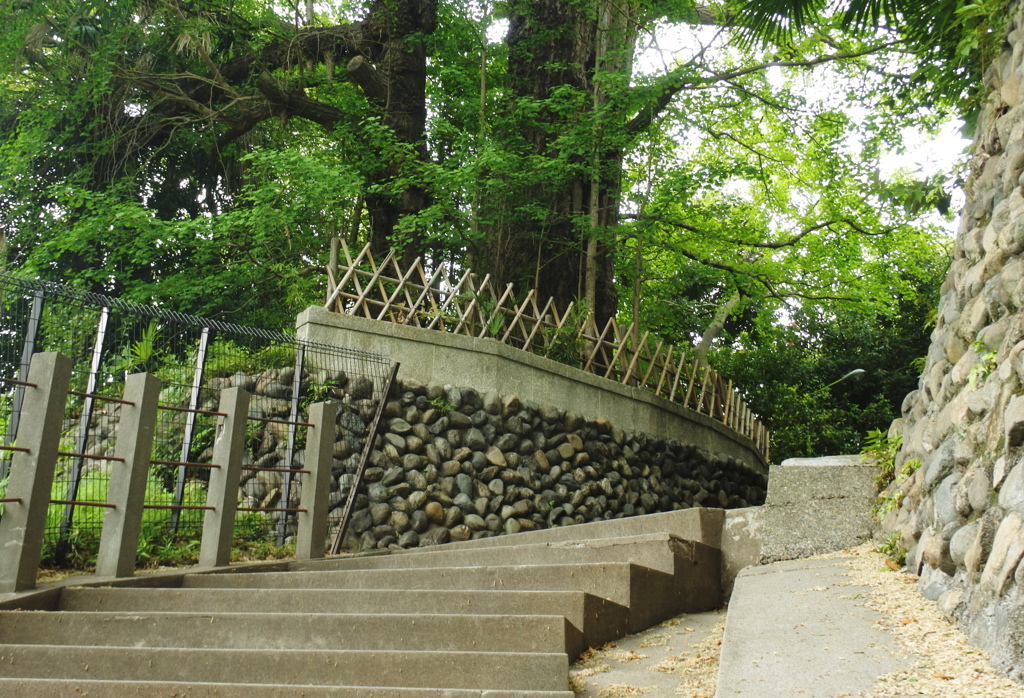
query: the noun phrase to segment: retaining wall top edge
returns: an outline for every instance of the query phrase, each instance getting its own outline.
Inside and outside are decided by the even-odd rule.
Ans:
[[[712,430],[733,441],[752,454],[761,473],[767,474],[769,464],[754,441],[716,420],[657,395],[648,389],[628,386],[540,356],[504,344],[493,338],[471,337],[337,313],[320,306],[311,306],[299,314],[296,322],[297,332],[300,337],[308,336],[312,326],[326,326],[373,335],[479,354],[486,354],[542,372],[581,384],[635,402],[643,403],[704,428]]]

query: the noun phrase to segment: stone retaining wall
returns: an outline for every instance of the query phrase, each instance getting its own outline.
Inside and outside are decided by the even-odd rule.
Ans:
[[[894,505],[883,521],[883,533],[897,531],[907,551],[907,569],[919,575],[922,592],[965,629],[973,642],[989,651],[997,668],[1017,680],[1024,680],[1024,434],[1024,180],[1024,106],[1021,102],[1021,85],[1024,80],[1024,31],[1018,3],[1014,3],[1008,42],[1002,55],[989,67],[986,77],[990,92],[979,121],[968,194],[948,278],[942,288],[937,323],[919,388],[905,399],[902,418],[894,423],[889,433],[903,435],[903,446],[896,460],[897,482],[884,493],[884,502]]]
[[[409,380],[401,381],[385,406],[383,425],[375,443],[344,545],[347,551],[428,545],[691,507],[740,508],[764,503],[767,478],[730,454],[624,429],[604,418],[588,419],[576,412],[514,396]],[[362,453],[365,432],[377,409],[373,384],[366,378],[324,373],[306,370],[300,385],[304,404],[318,391],[339,404],[329,504],[331,529],[337,526]],[[202,409],[217,410],[219,391],[232,386],[253,391],[250,416],[286,420],[294,369],[282,368],[210,379]],[[244,464],[266,469],[286,466],[287,424],[250,422]],[[244,471],[239,486],[239,505],[248,508],[283,508],[281,473],[264,470]],[[116,434],[116,404],[108,414],[97,414],[88,452],[112,454]],[[299,507],[301,487],[292,486],[287,507]],[[293,456],[293,467],[302,468],[305,457],[300,447]],[[197,456],[198,462],[210,462],[212,446]],[[268,525],[277,522],[280,512],[265,512]],[[294,534],[294,519],[287,532]]]
[[[625,432],[606,419],[587,420],[580,414],[514,396],[404,380],[399,396],[385,405],[385,430],[377,441],[366,476],[367,494],[360,494],[345,545],[350,550],[427,545],[698,506],[734,508],[763,504],[767,479],[729,455],[638,432]],[[355,453],[335,472],[340,494],[348,489]]]
[[[297,334],[301,339],[367,350],[383,354],[401,364],[400,377],[414,379],[422,383],[471,386],[477,390],[519,395],[540,403],[571,407],[590,419],[604,418],[627,430],[643,431],[654,436],[678,440],[710,452],[726,454],[755,472],[767,475],[767,461],[753,441],[712,418],[657,396],[650,390],[624,385],[501,343],[491,338],[475,338],[335,313],[319,307],[310,307],[297,318]]]

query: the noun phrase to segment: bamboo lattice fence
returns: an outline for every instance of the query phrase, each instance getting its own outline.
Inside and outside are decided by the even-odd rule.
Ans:
[[[420,257],[407,269],[403,269],[392,251],[381,262],[374,259],[367,245],[353,258],[349,249],[342,243],[345,264],[339,266],[339,280],[329,269],[329,288],[325,307],[338,313],[480,338],[488,337],[626,385],[649,389],[659,396],[709,416],[753,440],[767,460],[769,453],[769,433],[733,387],[706,364],[701,364],[681,350],[633,326],[623,327],[613,317],[599,332],[592,314],[583,306],[571,304],[561,312],[550,298],[542,302],[533,288],[518,299],[511,283],[499,289],[488,275],[481,278],[469,270],[456,278],[441,266],[429,272]]]

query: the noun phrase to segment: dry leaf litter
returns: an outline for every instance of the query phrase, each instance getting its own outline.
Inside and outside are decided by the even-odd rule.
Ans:
[[[809,559],[851,558],[845,562],[850,586],[866,587],[868,591],[858,601],[881,614],[879,628],[894,635],[911,660],[910,668],[879,677],[874,690],[863,698],[884,698],[920,695],[948,698],[975,696],[994,698],[1024,698],[1024,687],[1000,675],[990,666],[985,652],[970,645],[958,627],[944,618],[934,603],[921,596],[915,576],[892,570],[892,564],[868,543],[856,548],[817,556]],[[716,626],[682,653],[672,653],[646,670],[678,676],[679,682],[673,693],[691,698],[713,698],[716,691],[720,648],[726,617],[722,614]],[[663,695],[635,680],[630,683],[611,683],[598,687],[588,684],[587,678],[599,674],[614,674],[619,668],[645,655],[619,649],[614,642],[604,647],[590,650],[571,668],[570,683],[577,695],[604,698],[639,695]],[[638,647],[656,648],[668,643],[674,632],[692,630],[685,627],[686,616],[679,616],[641,634]]]

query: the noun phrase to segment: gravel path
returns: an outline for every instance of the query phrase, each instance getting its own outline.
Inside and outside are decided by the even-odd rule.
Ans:
[[[995,698],[1022,698],[1024,687],[996,673],[989,665],[986,652],[970,646],[962,632],[939,613],[934,603],[924,598],[918,590],[917,578],[892,569],[885,557],[866,544],[856,548],[820,556],[811,559],[853,558],[846,562],[848,585],[868,587],[862,603],[882,615],[881,627],[895,637],[904,652],[912,659],[910,668],[879,677],[872,693],[840,693],[836,695],[869,698],[922,695],[949,698],[980,696]],[[711,613],[683,615],[648,630],[589,652],[571,667],[570,682],[579,698],[610,698],[642,695],[711,698],[715,695],[720,645],[725,619],[725,610]]]

